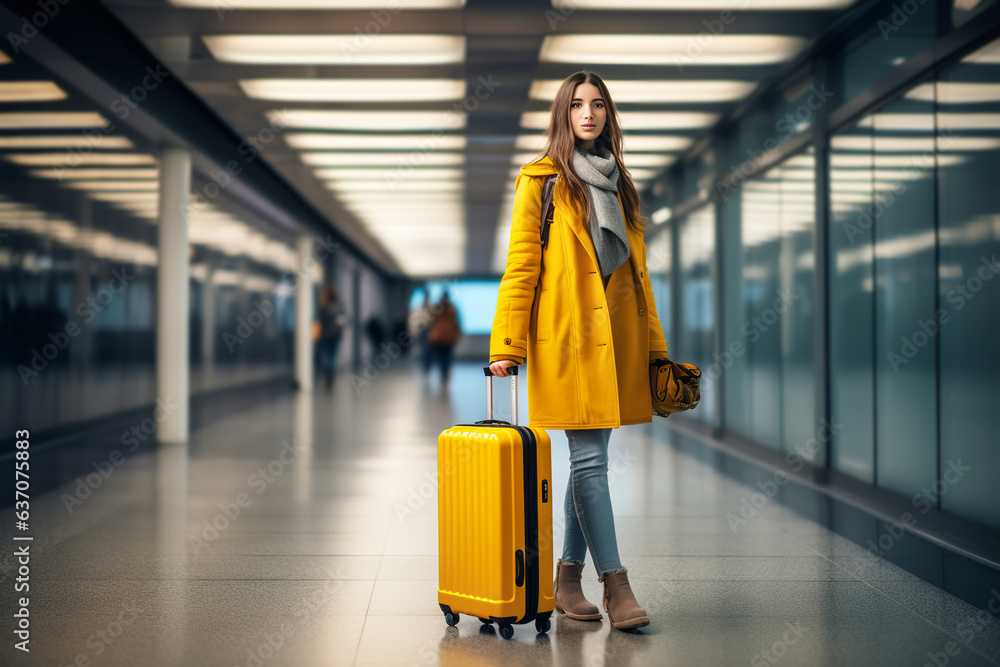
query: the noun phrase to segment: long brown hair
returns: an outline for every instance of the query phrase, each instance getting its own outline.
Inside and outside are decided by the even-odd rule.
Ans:
[[[647,219],[639,214],[640,206],[637,190],[623,162],[623,137],[615,106],[605,83],[596,73],[584,70],[568,76],[559,87],[552,105],[546,145],[542,153],[543,157],[547,155],[560,172],[562,187],[568,187],[572,199],[583,206],[585,218],[589,220],[591,213],[591,204],[584,184],[573,168],[572,160],[577,140],[570,122],[570,109],[575,90],[580,84],[589,83],[597,87],[605,103],[606,111],[605,127],[595,143],[603,143],[613,155],[619,170],[618,189],[621,199],[626,223],[635,231],[642,231]]]

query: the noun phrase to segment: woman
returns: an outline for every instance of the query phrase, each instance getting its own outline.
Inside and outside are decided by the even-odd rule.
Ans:
[[[333,377],[337,353],[347,319],[344,307],[333,286],[328,285],[321,294],[319,311],[320,333],[319,341],[320,361],[324,387],[328,392],[332,387]]]
[[[449,387],[450,371],[454,348],[461,336],[461,327],[457,310],[451,302],[449,294],[445,291],[442,295],[440,301],[434,308],[435,316],[429,328],[427,341],[430,347],[430,359],[441,366],[441,392],[446,393]]]
[[[635,598],[619,558],[608,483],[608,444],[612,429],[622,425],[651,422],[652,410],[647,368],[650,361],[668,354],[646,267],[644,236],[645,219],[640,216],[638,194],[623,164],[622,134],[613,102],[604,82],[592,72],[574,73],[561,84],[553,103],[544,157],[522,167],[517,178],[510,244],[491,336],[490,367],[494,376],[507,377],[507,368],[531,360],[528,382],[530,423],[535,427],[565,429],[570,449],[570,481],[565,498],[566,528],[562,558],[558,561],[554,592],[557,611],[578,620],[600,620],[600,610],[584,598],[580,582],[588,547],[604,589],[603,604],[613,627],[624,630],[649,625],[648,617]],[[544,180],[558,174],[554,192],[554,214],[546,249],[540,245],[541,202]]]

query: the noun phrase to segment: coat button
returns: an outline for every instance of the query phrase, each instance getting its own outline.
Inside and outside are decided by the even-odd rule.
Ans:
[[[643,272],[640,272],[640,278],[643,278]]]
[[[504,340],[504,344],[506,345],[510,345],[511,343],[511,339],[509,338],[505,338]]]
[[[638,312],[639,316],[644,316],[645,312],[645,310],[640,308]]]

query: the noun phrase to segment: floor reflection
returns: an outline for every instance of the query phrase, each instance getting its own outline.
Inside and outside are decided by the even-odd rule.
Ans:
[[[189,492],[189,450],[187,444],[160,445],[153,453],[155,481],[155,539],[158,553],[171,553],[171,558],[159,560],[160,566],[158,588],[150,600],[145,600],[142,604],[156,604],[158,616],[175,629],[177,640],[157,645],[157,656],[159,663],[165,667],[181,666],[184,659],[185,633],[187,622],[186,595],[177,593],[177,588],[173,584],[178,571],[187,572],[189,551],[177,549],[177,545],[186,543],[188,530]],[[185,589],[188,582],[182,580],[178,584]]]
[[[547,633],[535,633],[533,623],[515,627],[515,637],[511,641],[500,638],[494,625],[481,624],[478,630],[473,630],[471,622],[467,622],[460,632],[458,627],[447,627],[439,645],[439,665],[446,667],[468,667],[513,666],[547,664],[552,664],[552,641]]]
[[[449,426],[484,419],[484,379],[481,364],[459,364],[446,400],[422,392],[419,369],[392,367],[358,394],[345,381],[331,393],[260,395],[242,405],[226,405],[208,422],[196,422],[189,444],[133,453],[70,514],[62,501],[78,484],[70,479],[52,492],[32,495],[32,516],[38,531],[32,555],[32,626],[44,640],[27,657],[0,643],[0,664],[35,665],[71,664],[81,652],[103,667],[211,667],[248,663],[248,654],[285,622],[294,623],[294,634],[261,667],[325,667],[329,665],[558,665],[562,667],[743,666],[784,635],[791,620],[809,629],[807,639],[794,645],[781,664],[921,664],[955,638],[955,628],[991,601],[991,589],[945,560],[941,579],[965,582],[975,601],[970,605],[882,560],[857,575],[849,566],[865,549],[775,501],[762,508],[735,534],[724,518],[754,490],[754,478],[733,479],[693,447],[672,448],[653,428],[626,426],[612,440],[615,480],[611,486],[623,563],[652,624],[633,634],[556,615],[549,633],[539,636],[531,624],[515,627],[512,641],[471,617],[448,629],[437,605],[437,435]],[[987,664],[1000,658],[1000,622],[976,631],[953,664]],[[97,660],[87,638],[112,624],[134,602],[143,611]],[[80,450],[74,478],[117,448],[125,425],[93,442],[95,449]],[[569,474],[565,438],[553,431],[553,496],[561,499]],[[602,590],[589,563],[583,585],[588,600],[599,601]],[[510,385],[496,380],[497,417],[503,418]],[[927,557],[901,540],[891,554],[924,561]],[[234,520],[225,516],[242,492],[250,498]],[[267,487],[249,481],[273,466]],[[0,571],[9,574],[15,566],[0,550]],[[295,447],[296,457],[280,460],[285,442]],[[527,396],[521,393],[521,424],[526,422]],[[0,526],[0,536],[10,539],[12,526]],[[833,513],[834,525],[850,518]]]

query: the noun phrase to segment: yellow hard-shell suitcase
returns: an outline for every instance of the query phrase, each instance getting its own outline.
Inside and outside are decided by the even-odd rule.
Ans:
[[[485,624],[498,623],[501,637],[513,638],[513,625],[535,622],[536,632],[548,632],[554,607],[551,476],[551,442],[545,430],[517,425],[517,367],[510,367],[513,424],[492,419],[492,374],[486,366],[487,398],[487,420],[446,429],[438,438],[439,522],[439,604],[449,625],[457,625],[461,613],[477,617]]]

